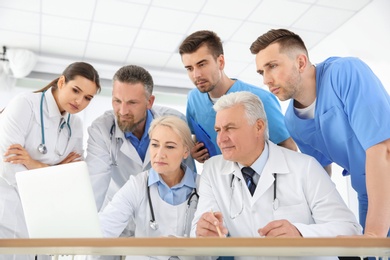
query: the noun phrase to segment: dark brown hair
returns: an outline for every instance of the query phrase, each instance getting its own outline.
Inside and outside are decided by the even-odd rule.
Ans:
[[[284,29],[273,29],[260,36],[254,41],[250,47],[251,54],[256,54],[270,45],[274,43],[278,43],[280,47],[280,52],[284,52],[291,49],[299,49],[304,51],[308,57],[307,49],[303,41],[300,36],[288,30]]]
[[[210,51],[214,58],[218,58],[221,54],[224,54],[223,49],[222,42],[219,36],[214,32],[206,30],[202,30],[193,33],[185,38],[183,42],[181,44],[179,48],[179,51],[180,55],[191,53],[192,53],[198,50],[201,46],[206,45]]]
[[[99,76],[98,73],[93,66],[88,63],[84,62],[75,62],[71,64],[63,71],[62,75],[65,77],[65,82],[71,81],[72,80],[77,76],[81,76],[89,80],[93,81],[96,85],[97,89],[97,93],[99,93],[101,89]],[[34,93],[41,92],[45,91],[51,87],[56,88],[57,88],[57,83],[59,79],[59,77],[50,82],[47,86],[43,88],[36,91],[34,91]]]

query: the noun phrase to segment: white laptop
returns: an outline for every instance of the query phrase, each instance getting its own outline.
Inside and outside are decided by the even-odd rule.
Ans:
[[[16,173],[16,179],[23,208],[28,231],[30,238],[96,238],[102,237],[96,205],[86,163],[83,161],[25,171]]]

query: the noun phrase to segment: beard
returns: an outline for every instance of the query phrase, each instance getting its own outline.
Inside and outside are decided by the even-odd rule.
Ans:
[[[146,116],[140,119],[139,121],[135,122],[134,117],[135,116],[128,116],[128,120],[126,121],[122,121],[120,115],[117,115],[117,118],[118,126],[122,132],[126,133],[127,132],[132,132],[142,123],[146,120]]]
[[[206,81],[206,84],[204,85],[198,86],[198,81],[194,81],[194,84],[201,93],[207,93],[213,90],[214,90],[216,84],[212,84],[210,81]]]

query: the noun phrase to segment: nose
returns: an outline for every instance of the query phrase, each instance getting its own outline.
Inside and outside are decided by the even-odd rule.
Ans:
[[[164,158],[165,157],[165,153],[163,147],[159,147],[157,150],[156,154],[158,158]]]
[[[77,97],[76,95],[75,102],[77,104],[81,104],[83,100],[83,96],[82,95],[78,95]]]
[[[267,86],[273,85],[272,84],[271,74],[270,76],[269,74],[264,72],[263,75],[263,84]]]
[[[226,135],[225,131],[221,130],[217,133],[217,144],[225,142],[228,138],[227,133]]]
[[[126,115],[128,113],[127,106],[126,102],[122,102],[119,106],[119,114],[124,115]]]
[[[195,80],[196,79],[200,77],[201,75],[201,73],[200,69],[194,68],[193,67],[192,76]]]

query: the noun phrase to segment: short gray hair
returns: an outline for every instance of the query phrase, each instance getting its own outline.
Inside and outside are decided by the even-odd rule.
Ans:
[[[143,84],[145,91],[146,97],[148,98],[152,95],[154,84],[153,79],[151,75],[147,70],[142,67],[135,65],[128,65],[120,68],[115,74],[113,78],[113,81],[118,81],[124,83],[130,83],[134,84],[139,83]]]
[[[252,125],[259,119],[263,120],[265,124],[265,129],[264,136],[265,140],[269,139],[267,118],[262,101],[260,99],[257,95],[247,91],[241,91],[239,92],[235,92],[224,95],[215,103],[213,107],[216,112],[226,109],[230,108],[236,105],[242,105],[245,111],[245,115],[247,119],[249,124]]]

